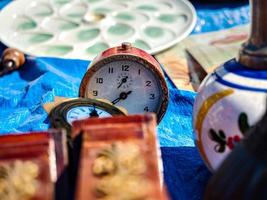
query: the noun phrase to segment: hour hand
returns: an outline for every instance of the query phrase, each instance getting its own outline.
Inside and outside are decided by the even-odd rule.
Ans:
[[[124,76],[126,77],[123,77],[118,87],[116,88],[118,89],[125,83],[127,82],[128,76]]]

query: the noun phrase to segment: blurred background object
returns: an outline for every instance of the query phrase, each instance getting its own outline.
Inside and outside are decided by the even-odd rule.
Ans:
[[[246,133],[247,137],[243,140],[241,144],[237,146],[221,166],[211,179],[206,189],[205,200],[226,200],[238,200],[251,199],[258,200],[267,198],[267,189],[266,191],[267,183],[267,148],[266,144],[267,138],[267,111],[263,118],[253,127]]]
[[[23,53],[16,49],[10,48],[6,48],[8,49],[5,49],[2,55],[0,65],[0,76],[1,76],[12,71],[17,69],[21,67],[25,62],[25,57]]]
[[[248,0],[190,0],[191,2],[196,3],[210,3],[208,4],[212,3],[216,4],[221,3],[225,3],[223,4],[228,3],[242,3],[250,1]]]

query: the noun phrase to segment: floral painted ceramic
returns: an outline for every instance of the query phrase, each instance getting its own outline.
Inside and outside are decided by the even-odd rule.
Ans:
[[[252,8],[251,17],[252,15],[251,32],[250,37],[242,46],[240,50],[238,59],[233,59],[225,63],[221,66],[213,73],[206,78],[199,89],[199,93],[196,99],[194,106],[193,123],[196,136],[196,143],[203,158],[209,168],[213,170],[217,169],[224,159],[241,139],[246,136],[246,131],[258,122],[265,112],[267,92],[267,11],[267,0],[251,0]]]
[[[246,68],[233,59],[221,66],[212,74],[205,79],[200,88],[194,107],[194,117],[193,121],[196,135],[196,143],[204,160],[210,169],[217,169],[220,164],[234,147],[244,136],[246,130],[260,120],[264,113],[267,94],[267,70],[258,71]]]

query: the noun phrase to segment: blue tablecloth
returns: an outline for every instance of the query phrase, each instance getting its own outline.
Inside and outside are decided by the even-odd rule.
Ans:
[[[27,57],[27,63],[19,70],[10,74],[0,78],[0,134],[5,134],[13,132],[24,132],[40,130],[45,130],[49,128],[49,123],[45,112],[42,107],[43,103],[52,101],[55,96],[77,97],[79,85],[89,63],[88,61],[51,58],[43,58]],[[166,76],[169,87],[170,93],[170,102],[168,110],[163,120],[158,127],[158,135],[162,151],[162,155],[164,166],[165,181],[172,199],[181,200],[193,200],[202,199],[204,189],[210,174],[202,161],[194,144],[192,127],[191,122],[193,101],[196,93],[180,90],[174,87]],[[193,33],[199,33],[227,28],[240,24],[249,23],[248,5],[203,5],[195,3],[198,15],[198,21]],[[11,1],[9,0],[0,0],[0,8],[2,8]],[[0,53],[4,50],[4,45],[0,43]]]

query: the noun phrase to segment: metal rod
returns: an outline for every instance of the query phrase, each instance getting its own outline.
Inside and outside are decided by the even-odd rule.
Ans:
[[[244,66],[252,69],[263,70],[267,70],[267,1],[265,0],[250,0],[251,10],[251,29],[250,36],[247,42],[245,42],[240,50],[239,57],[239,62],[244,65]]]

